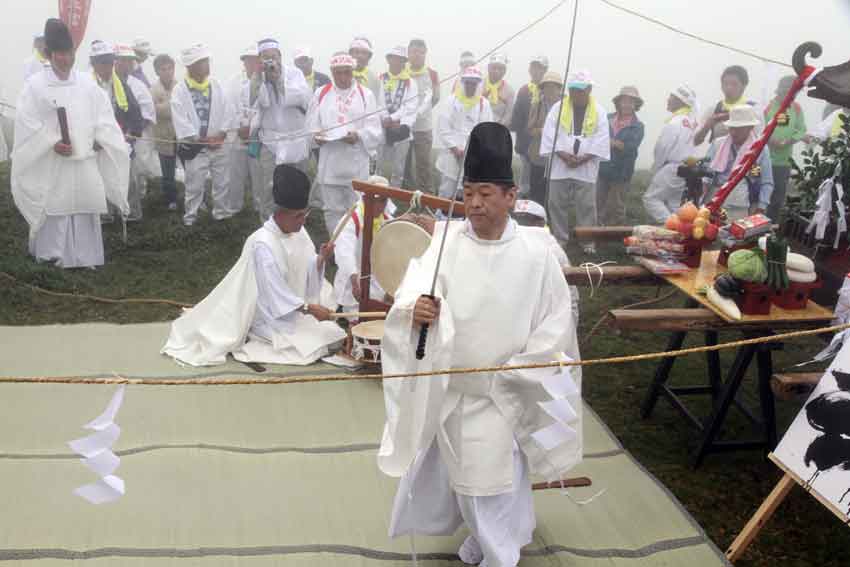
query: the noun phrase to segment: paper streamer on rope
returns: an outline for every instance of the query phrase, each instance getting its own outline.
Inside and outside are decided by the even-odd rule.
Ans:
[[[832,177],[823,181],[818,190],[818,197],[816,201],[816,210],[807,227],[806,232],[811,233],[814,229],[816,240],[823,240],[830,221],[830,214],[834,205],[836,212],[836,232],[832,248],[837,248],[842,234],[847,232],[847,221],[843,203],[844,189],[840,180],[842,172],[841,163],[837,163]]]
[[[545,391],[551,396],[551,400],[537,403],[554,420],[552,424],[532,434],[532,438],[547,451],[551,450],[577,437],[577,432],[572,426],[578,423],[580,419],[579,415],[581,400],[581,394],[571,374],[572,367],[559,367],[555,373],[542,379],[541,383]],[[571,361],[570,357],[566,357],[567,361]]]
[[[74,452],[82,457],[81,462],[99,477],[96,482],[76,488],[73,493],[93,504],[102,504],[115,501],[125,493],[124,481],[113,474],[120,464],[120,458],[112,452],[112,447],[119,437],[121,430],[114,420],[123,402],[125,386],[121,385],[115,392],[103,413],[82,427],[86,429],[95,432],[85,437],[71,441],[67,444]]]

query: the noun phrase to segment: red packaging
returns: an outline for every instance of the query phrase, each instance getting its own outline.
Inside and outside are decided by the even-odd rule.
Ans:
[[[756,214],[734,222],[731,225],[729,231],[731,235],[738,239],[742,240],[754,237],[765,233],[771,231],[771,220],[762,214]]]
[[[803,283],[791,282],[788,288],[784,290],[775,290],[772,299],[773,304],[781,308],[788,310],[798,310],[805,309],[807,305],[813,290],[822,287],[822,281],[818,280],[810,283]]]
[[[748,282],[742,282],[743,294],[737,297],[736,302],[744,315],[769,315],[772,303],[772,299],[774,290],[767,285]]]

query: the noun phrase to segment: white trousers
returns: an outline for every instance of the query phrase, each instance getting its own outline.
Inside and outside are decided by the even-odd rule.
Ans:
[[[410,146],[411,140],[408,140],[396,143],[392,145],[385,145],[380,146],[378,156],[378,164],[392,187],[401,187],[404,180],[405,166]]]
[[[327,231],[330,235],[350,207],[357,201],[357,197],[350,183],[346,185],[324,184],[318,185],[324,207],[323,211]]]
[[[29,243],[29,253],[39,261],[55,261],[58,267],[71,268],[99,266],[104,264],[104,251],[100,219],[99,214],[77,214],[73,215],[47,216],[43,225]]]
[[[407,475],[401,479],[392,512],[389,537],[396,537],[410,533],[435,536],[452,535],[464,522],[482,550],[484,559],[481,565],[485,567],[514,567],[519,561],[521,548],[530,543],[536,526],[531,487],[526,459],[515,445],[514,452],[514,472],[513,491],[503,494],[482,497],[457,494],[451,487],[447,470],[435,440],[425,453],[418,456]]]
[[[244,203],[246,184],[250,187],[254,209],[262,217],[263,204],[261,198],[263,191],[263,178],[261,165],[259,159],[248,155],[247,147],[235,143],[231,148],[230,153],[229,197],[230,203],[229,208],[234,214],[242,210]]]
[[[191,224],[195,222],[204,199],[207,175],[211,176],[212,184],[213,210],[212,215],[215,220],[219,220],[231,217],[234,213],[231,209],[228,193],[229,189],[229,152],[222,148],[214,150],[206,149],[201,152],[193,159],[184,164],[186,177],[185,186],[184,223]]]
[[[531,175],[532,165],[528,157],[523,155],[519,155],[521,163],[520,176],[518,185],[519,189],[519,195],[523,197],[528,196],[531,190]]]

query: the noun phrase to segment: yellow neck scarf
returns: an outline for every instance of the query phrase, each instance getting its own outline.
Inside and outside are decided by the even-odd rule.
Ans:
[[[315,71],[311,71],[311,73],[305,77],[306,80],[311,89],[311,90],[315,90]]]
[[[463,105],[465,110],[468,111],[480,102],[482,96],[476,89],[476,93],[470,97],[466,96],[465,92],[461,85],[458,85],[458,88],[456,88],[454,95]]]
[[[535,104],[539,103],[540,99],[540,86],[535,83],[531,82],[527,85],[531,98],[531,103]]]
[[[373,218],[373,235],[377,234],[377,233],[382,226],[384,222],[384,213],[381,213]],[[361,220],[361,225],[365,220],[365,203],[361,200],[358,211],[359,211],[359,217]]]
[[[740,105],[745,103],[743,94],[739,99],[730,103],[724,99],[722,102],[722,107],[725,112],[729,112],[732,107]]]
[[[501,88],[504,83],[504,80],[501,80],[497,83],[493,83],[489,80],[489,74],[485,79],[484,91],[491,105],[496,105],[500,103],[500,99],[499,94]]]
[[[41,63],[44,64],[48,62],[46,58],[44,56],[38,49],[34,49],[34,55],[37,60]]]
[[[368,74],[368,67],[365,67],[361,70],[353,69],[353,75],[354,79],[358,81],[362,86],[368,86],[369,79]]]
[[[687,115],[692,112],[692,108],[689,106],[683,106],[671,114],[671,115],[667,120],[668,124],[675,116]]]
[[[210,89],[210,81],[208,76],[203,82],[198,82],[194,80],[188,73],[185,77],[185,81],[189,89],[197,91],[203,94],[204,97],[209,97]]]
[[[411,66],[409,62],[406,67],[406,71],[408,72],[411,77],[418,77],[423,75],[428,72],[428,67],[424,64],[420,69],[414,70]]]
[[[843,129],[843,122],[840,118],[846,113],[844,111],[837,113],[832,125],[829,138],[837,138],[841,133]]]
[[[582,127],[582,136],[590,136],[595,132],[598,120],[594,96],[589,96]],[[560,123],[568,135],[573,135],[573,112],[572,103],[569,96],[564,96],[560,119]]]
[[[388,71],[386,74],[386,81],[384,87],[387,92],[393,92],[395,91],[399,81],[405,81],[410,79],[410,74],[407,69],[403,69],[399,74],[395,75]]]
[[[111,81],[111,85],[115,103],[121,110],[125,112],[128,110],[129,106],[128,100],[124,89],[123,84],[114,69],[113,70]],[[93,71],[93,74],[97,82],[101,86],[105,86],[105,81],[102,80],[99,75]]]

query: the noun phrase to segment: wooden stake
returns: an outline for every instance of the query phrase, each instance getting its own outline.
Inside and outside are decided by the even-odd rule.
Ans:
[[[733,563],[739,559],[791,490],[796,484],[795,479],[786,472],[780,480],[727,550],[726,555],[727,559]]]

